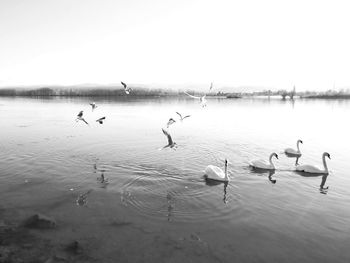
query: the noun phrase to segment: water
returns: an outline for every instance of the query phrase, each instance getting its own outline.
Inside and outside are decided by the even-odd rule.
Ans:
[[[22,98],[0,98],[1,127],[0,158],[0,208],[3,216],[12,217],[19,221],[36,212],[40,212],[57,219],[58,227],[55,231],[37,233],[59,246],[72,240],[80,240],[88,257],[84,260],[95,259],[101,262],[162,262],[264,262],[316,262],[348,262],[350,258],[348,250],[350,242],[350,179],[347,172],[350,168],[348,148],[350,101],[297,100],[293,102],[274,99],[208,99],[208,107],[202,109],[196,101],[189,99],[130,99],[126,101],[95,99],[98,108],[92,112],[88,98],[64,98],[44,99]],[[295,160],[282,154],[284,148],[295,147],[297,139],[303,139],[301,164],[306,163],[322,166],[321,153],[328,151],[332,159],[327,161],[330,171],[325,186],[329,186],[329,190],[320,190],[322,176],[307,177],[293,172]],[[203,178],[205,166],[212,164],[223,168],[225,157],[229,162],[230,184],[208,185]],[[274,174],[254,172],[248,166],[249,160],[259,158],[266,159],[275,150],[280,158],[274,161],[277,168]],[[176,111],[192,116],[168,128],[179,148],[158,150],[168,142],[161,131],[170,117],[177,118]],[[84,110],[84,116],[91,126],[74,120],[79,110]],[[105,124],[99,125],[95,120],[106,115]]]

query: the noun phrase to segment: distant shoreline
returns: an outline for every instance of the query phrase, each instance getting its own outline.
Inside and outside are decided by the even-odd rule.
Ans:
[[[171,97],[187,97],[183,90],[159,89],[154,89],[135,87],[130,95],[126,94],[123,88],[119,87],[111,88],[55,88],[44,87],[40,88],[29,89],[13,88],[4,88],[0,89],[0,97],[68,97],[96,97],[107,98],[105,97],[114,98],[129,98],[133,97],[142,98]],[[207,98],[225,98],[229,99],[252,98],[280,98],[283,100],[292,100],[297,98],[302,99],[350,99],[350,94],[341,92],[324,93],[308,92],[302,92],[291,94],[282,91],[272,92],[268,91],[258,92],[229,92],[213,91],[208,93],[189,90],[185,90],[190,94],[197,96],[207,95]]]
[[[299,98],[303,99],[350,99],[350,94],[345,94],[343,95],[317,95],[305,96]]]

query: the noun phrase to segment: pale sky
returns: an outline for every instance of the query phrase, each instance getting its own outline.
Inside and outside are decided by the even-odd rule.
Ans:
[[[0,0],[0,86],[15,85],[57,84],[66,85],[85,83],[95,83],[100,84],[117,83],[121,80],[130,83],[167,85],[202,84],[207,88],[212,81],[218,86],[263,86],[275,89],[286,88],[291,89],[294,84],[298,90],[321,90],[333,88],[350,87],[350,25],[349,4],[345,1],[275,0],[247,0],[241,1],[203,0],[27,0]]]

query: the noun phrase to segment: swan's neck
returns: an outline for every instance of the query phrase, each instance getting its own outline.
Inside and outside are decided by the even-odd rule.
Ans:
[[[225,164],[225,179],[230,179],[228,177],[227,168],[227,164]]]
[[[272,161],[273,154],[271,154],[269,158],[269,162],[272,167],[274,167],[274,165]]]
[[[325,157],[327,156],[323,155],[322,160],[323,160],[323,164],[325,172],[328,173],[328,169]]]
[[[297,144],[297,151],[300,152],[300,148],[299,147],[300,141],[298,141]]]

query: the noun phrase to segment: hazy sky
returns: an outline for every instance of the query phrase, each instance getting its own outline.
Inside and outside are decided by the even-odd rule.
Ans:
[[[117,83],[121,80],[130,83],[159,84],[203,84],[207,88],[212,80],[217,85],[234,86],[249,85],[276,88],[291,88],[295,83],[297,90],[308,89],[317,90],[333,88],[334,83],[337,88],[350,86],[350,39],[349,34],[350,18],[348,1],[311,1],[305,0],[281,1],[245,0],[239,1],[203,0],[31,0],[0,0],[0,86],[11,85],[100,83]]]

